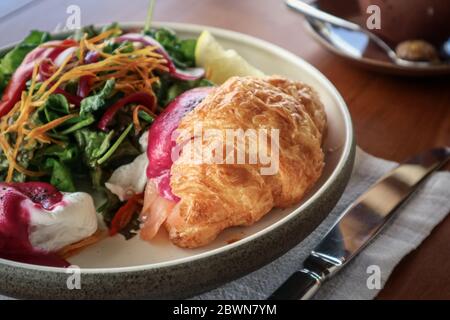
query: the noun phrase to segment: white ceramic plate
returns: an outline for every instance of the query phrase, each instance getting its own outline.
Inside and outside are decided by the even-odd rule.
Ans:
[[[326,163],[323,175],[314,188],[297,206],[283,210],[274,210],[251,227],[226,229],[211,245],[197,249],[182,249],[171,244],[165,231],[161,231],[152,243],[144,242],[137,236],[127,242],[120,234],[105,240],[70,258],[69,262],[82,268],[82,272],[92,276],[92,286],[90,294],[83,293],[83,297],[97,297],[98,286],[102,287],[102,297],[117,297],[123,295],[113,291],[109,292],[107,282],[114,276],[115,281],[131,281],[128,277],[136,274],[143,277],[141,281],[155,282],[157,278],[166,277],[176,278],[178,273],[173,270],[189,266],[188,278],[193,280],[183,288],[184,292],[180,293],[175,280],[174,289],[150,289],[148,285],[140,291],[135,288],[127,289],[131,292],[123,297],[139,296],[156,297],[177,297],[191,294],[220,284],[257,268],[283,253],[306,237],[329,212],[341,195],[350,175],[354,156],[354,140],[351,119],[344,101],[333,85],[317,70],[299,57],[270,43],[242,34],[226,30],[194,25],[166,23],[156,25],[169,27],[182,37],[198,36],[203,30],[208,29],[224,47],[234,49],[254,65],[269,75],[274,74],[282,75],[294,80],[300,80],[314,87],[318,92],[325,106],[328,119],[328,134],[325,141]],[[31,297],[46,297],[55,293],[56,288],[48,283],[54,283],[64,270],[56,268],[29,265],[0,259],[0,292],[9,291],[12,295]],[[24,285],[17,286],[18,281],[27,281],[25,274],[33,271],[37,272],[36,278],[49,290],[34,293]],[[226,273],[218,277],[214,270],[204,271],[202,266],[213,268],[220,264],[229,263]],[[256,256],[243,267],[236,266],[239,255]],[[80,293],[56,291],[61,295],[75,298]],[[12,287],[7,282],[8,275],[17,284]],[[86,280],[83,286],[89,290],[91,280]],[[142,24],[122,24],[127,27],[136,27]],[[272,246],[267,244],[273,241],[279,241],[278,245]],[[268,249],[261,252],[261,245]],[[198,283],[198,276],[204,280]]]

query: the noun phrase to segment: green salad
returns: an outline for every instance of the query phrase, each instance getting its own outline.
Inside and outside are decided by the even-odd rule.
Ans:
[[[105,187],[105,183],[118,167],[131,162],[145,151],[139,141],[155,119],[171,101],[185,91],[196,87],[212,85],[204,76],[203,70],[195,67],[195,55],[196,39],[181,39],[172,31],[165,29],[153,29],[143,32],[133,32],[124,30],[116,23],[100,30],[93,27],[86,27],[65,39],[55,39],[48,33],[34,30],[20,43],[4,55],[0,60],[0,180],[7,183],[33,181],[48,182],[62,192],[86,191],[97,196],[97,209],[108,222],[121,205],[120,200]]]

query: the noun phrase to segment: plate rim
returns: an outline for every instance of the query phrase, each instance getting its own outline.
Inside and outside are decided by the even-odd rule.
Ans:
[[[102,274],[136,272],[140,271],[166,268],[218,255],[230,250],[236,249],[270,232],[293,219],[315,200],[325,193],[328,188],[336,181],[340,173],[345,166],[351,154],[354,143],[354,131],[351,116],[345,101],[335,86],[316,68],[302,58],[283,48],[268,41],[249,35],[239,32],[227,29],[197,24],[159,21],[152,23],[152,26],[159,27],[163,26],[172,29],[200,34],[204,29],[210,31],[213,35],[217,35],[223,38],[240,41],[257,48],[269,51],[287,60],[294,61],[305,69],[319,81],[333,97],[337,101],[337,105],[343,116],[346,132],[345,140],[342,146],[343,150],[342,154],[336,166],[330,176],[314,194],[297,208],[285,217],[257,232],[241,240],[189,257],[185,257],[163,262],[133,266],[106,268],[80,268],[81,273],[86,274]],[[53,267],[29,264],[0,258],[0,264],[10,267],[36,271],[41,271],[55,273],[67,272],[68,268]],[[143,22],[136,21],[134,22],[118,22],[123,28],[143,28]],[[17,44],[17,42],[1,47],[0,51],[6,50]],[[53,35],[64,36],[73,32],[55,32]],[[94,26],[100,27],[108,24],[94,24]]]

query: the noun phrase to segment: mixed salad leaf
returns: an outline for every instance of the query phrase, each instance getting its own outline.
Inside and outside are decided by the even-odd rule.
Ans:
[[[63,192],[86,191],[102,195],[103,199],[97,208],[104,216],[106,222],[111,224],[119,207],[124,206],[117,197],[105,188],[105,183],[115,169],[132,161],[143,152],[138,139],[144,134],[161,111],[174,99],[185,91],[197,87],[214,85],[202,76],[183,76],[183,70],[191,71],[195,66],[195,55],[196,39],[181,39],[169,29],[152,29],[119,41],[119,36],[127,34],[117,23],[99,30],[89,25],[65,40],[52,39],[49,33],[34,30],[19,44],[0,59],[0,181],[13,182],[36,181],[48,182]],[[138,226],[136,213],[122,230],[126,237],[131,237]],[[156,46],[148,46],[149,37]],[[133,207],[139,203],[134,200]]]
[[[25,39],[3,57],[0,62],[0,92],[4,90],[14,72],[19,66],[22,62],[27,54],[41,44],[50,40],[50,33],[34,30],[25,38]]]
[[[82,117],[94,112],[98,111],[106,106],[106,102],[113,92],[115,85],[115,79],[110,79],[106,81],[106,82],[103,88],[98,93],[91,96],[85,98],[81,101],[80,110],[80,116]]]
[[[195,67],[195,57],[196,39],[179,39],[173,31],[164,28],[160,29],[150,30],[143,33],[153,38],[161,44],[166,50],[169,54],[173,61],[177,67],[184,68]]]

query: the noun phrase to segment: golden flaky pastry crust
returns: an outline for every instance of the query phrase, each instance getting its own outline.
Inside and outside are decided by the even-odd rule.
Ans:
[[[263,79],[251,77],[234,77],[216,89],[193,111],[184,117],[179,126],[180,132],[177,143],[182,144],[194,138],[194,126],[201,124],[203,130],[218,129],[217,134],[203,137],[201,146],[214,148],[219,136],[224,137],[226,129],[267,129],[270,137],[270,129],[279,129],[279,170],[273,175],[262,175],[260,168],[269,166],[265,164],[230,164],[217,164],[211,163],[193,164],[191,150],[185,144],[180,155],[171,168],[171,189],[180,199],[165,222],[171,240],[178,246],[192,248],[208,244],[224,229],[232,226],[251,225],[260,219],[274,207],[284,208],[299,202],[307,191],[320,177],[324,164],[324,154],[321,148],[322,139],[326,128],[326,118],[323,106],[314,90],[302,83],[290,81],[280,77],[270,77]],[[250,142],[246,140],[248,147]]]

